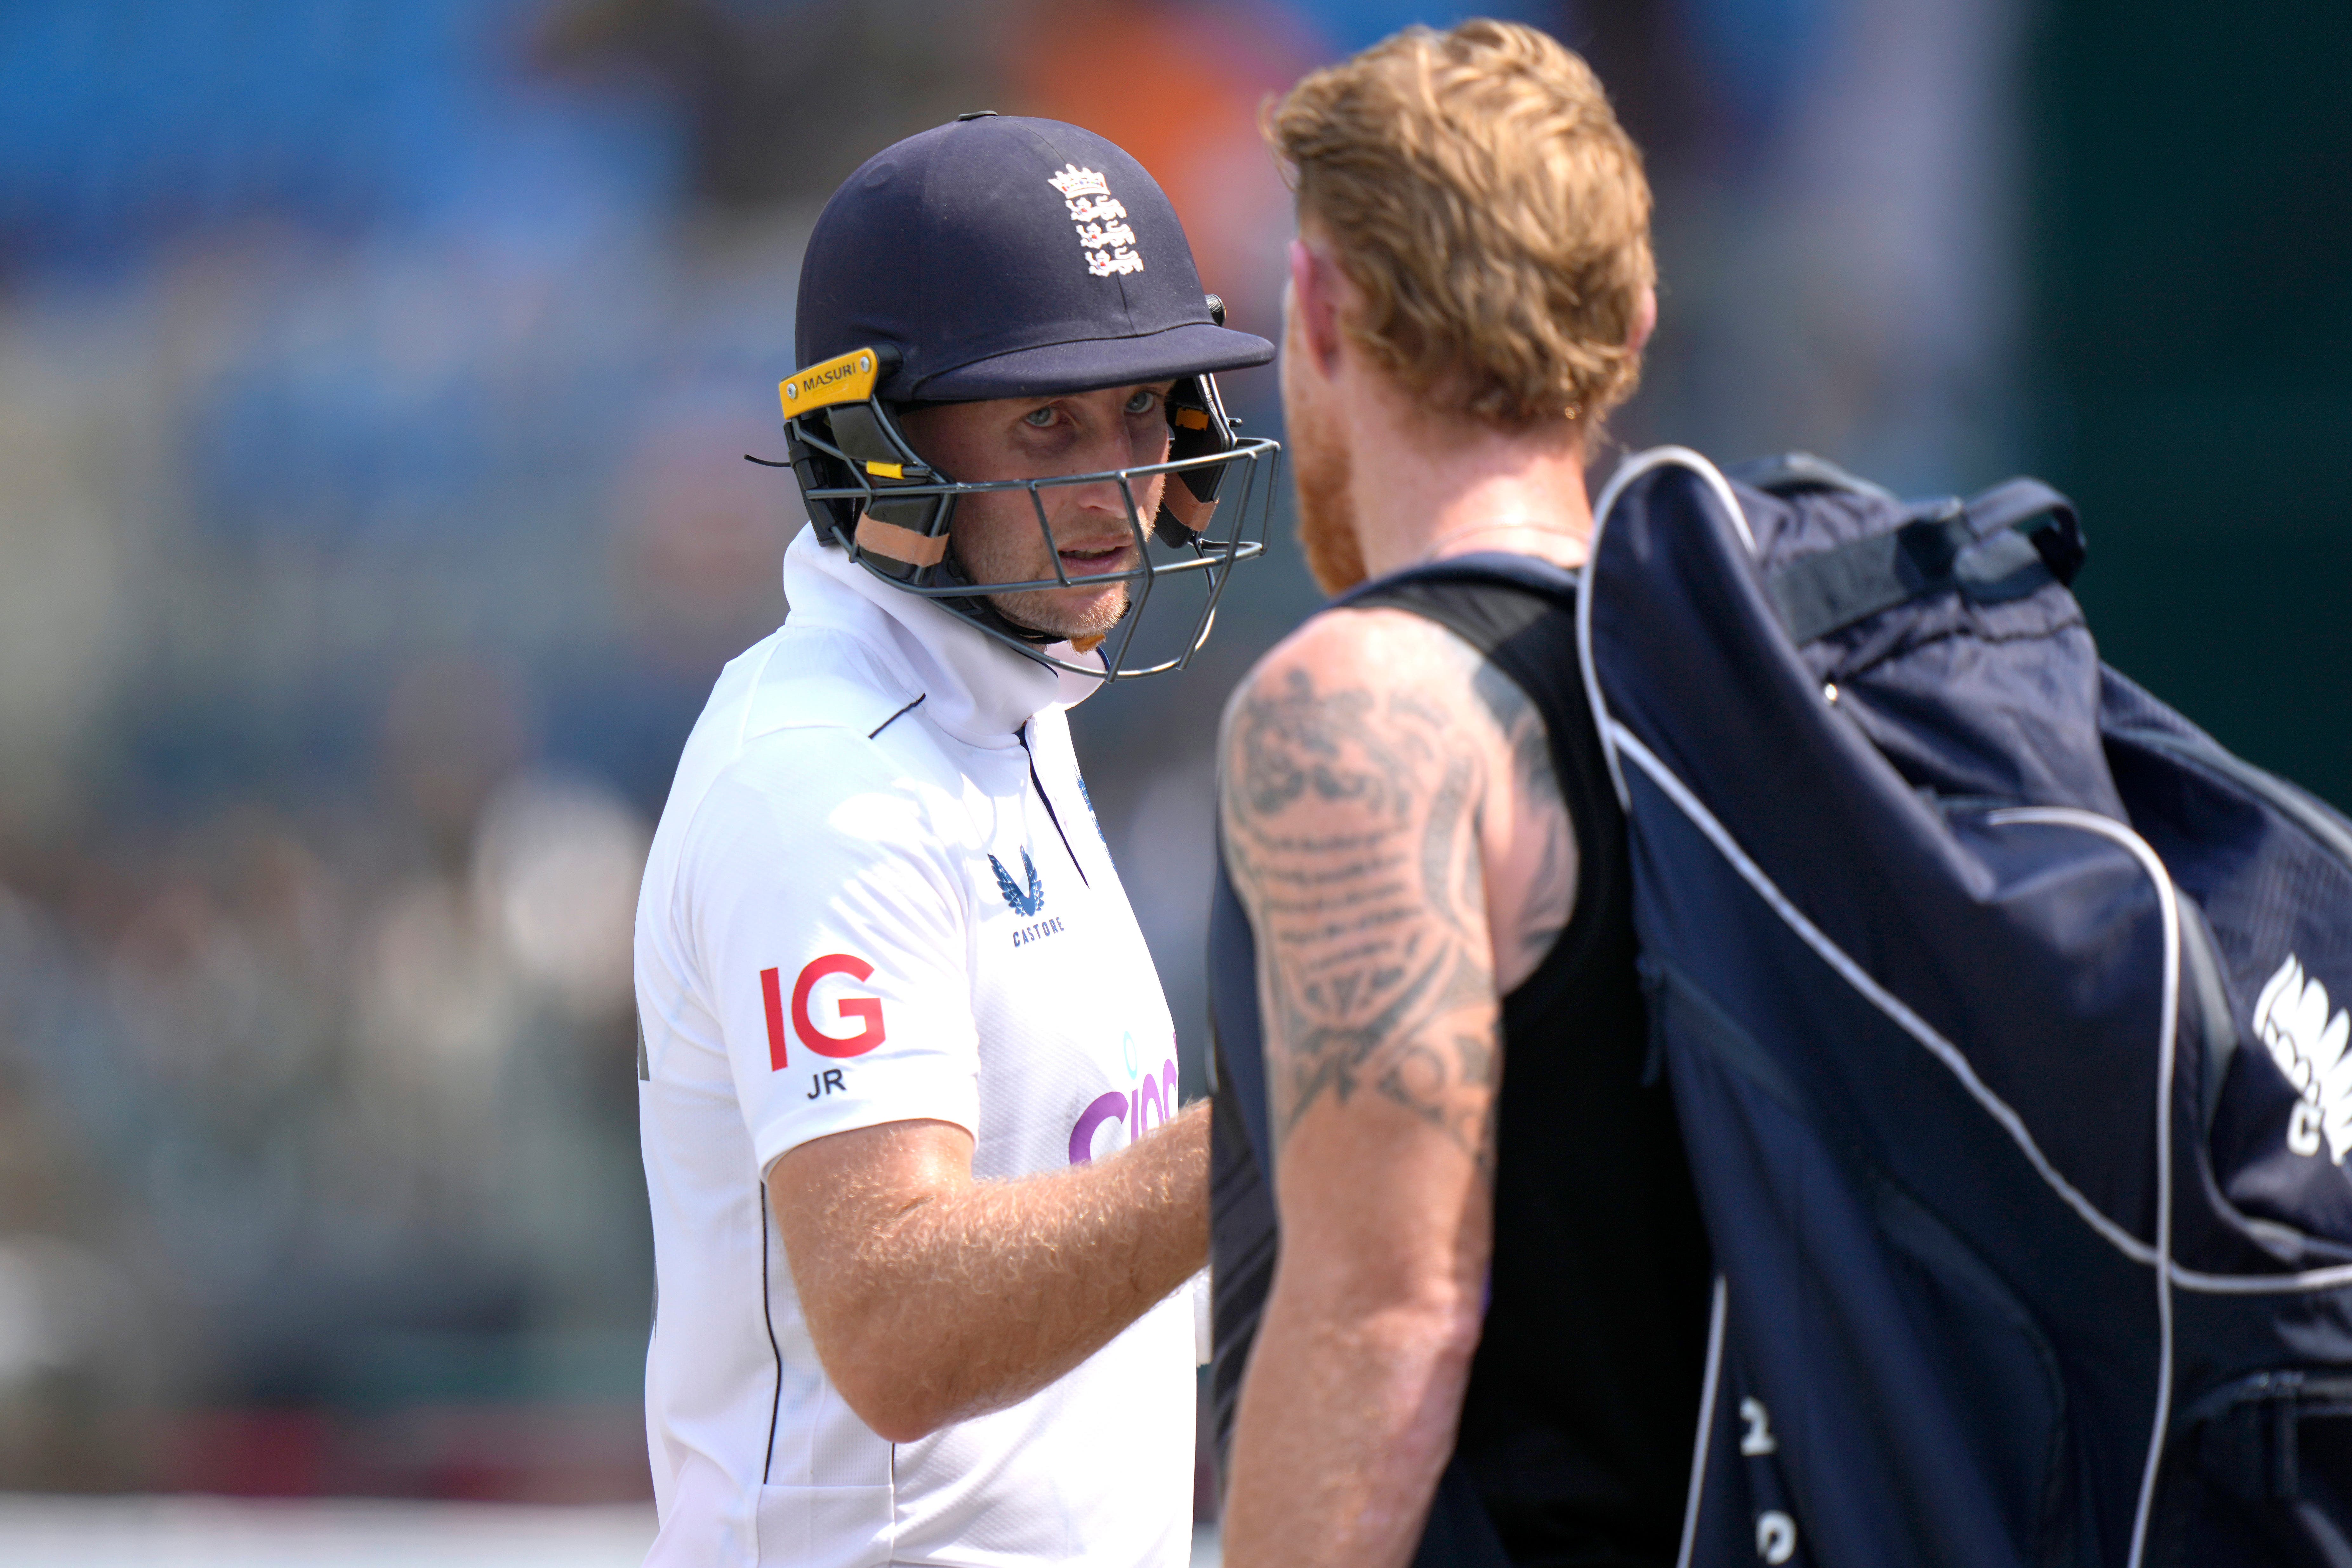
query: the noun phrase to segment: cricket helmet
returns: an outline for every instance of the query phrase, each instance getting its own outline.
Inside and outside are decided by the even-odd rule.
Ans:
[[[1058,121],[971,114],[886,148],[845,181],[818,217],[803,261],[796,317],[798,372],[778,387],[791,463],[819,538],[899,589],[939,601],[1033,659],[1109,679],[1181,667],[1205,638],[1229,570],[1263,552],[1280,448],[1272,440],[1239,437],[1221,401],[1213,373],[1268,363],[1273,344],[1223,326],[1222,302],[1205,292],[1174,208],[1143,167],[1107,139]],[[1056,395],[1167,380],[1168,458],[1116,471],[963,483],[927,464],[907,441],[895,411],[913,404]],[[1056,575],[1029,583],[975,584],[959,564],[949,531],[959,496],[991,490],[1026,490]],[[1043,490],[1115,480],[1126,500],[1138,564],[1121,572],[1068,577],[1054,550]],[[1099,656],[1087,638],[1076,661],[1046,651],[1062,635],[1017,624],[989,601],[995,594],[1126,581],[1131,589],[1116,647]],[[1161,577],[1192,577],[1201,610],[1172,653],[1129,665],[1146,600]],[[1155,516],[1140,515],[1137,494],[1165,474]]]

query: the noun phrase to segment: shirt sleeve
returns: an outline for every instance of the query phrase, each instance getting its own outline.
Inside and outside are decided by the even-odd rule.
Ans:
[[[697,961],[719,1019],[734,1083],[761,1171],[798,1144],[839,1131],[901,1121],[934,1118],[978,1133],[978,1045],[971,1002],[968,903],[950,855],[913,787],[893,777],[826,731],[796,734],[801,764],[783,771],[734,770],[715,783],[698,812],[681,889]]]

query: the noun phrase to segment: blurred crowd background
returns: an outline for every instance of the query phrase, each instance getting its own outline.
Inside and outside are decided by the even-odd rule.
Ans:
[[[11,0],[0,5],[0,1489],[173,1489],[587,1500],[647,1496],[638,1389],[651,1273],[635,1119],[628,931],[638,870],[679,747],[721,663],[783,615],[778,558],[803,516],[787,478],[740,460],[778,454],[774,383],[791,371],[796,259],[812,218],[839,179],[886,142],[976,107],[1076,120],[1123,142],[1164,183],[1236,325],[1276,334],[1287,201],[1254,129],[1257,104],[1306,69],[1445,8],[1377,0]],[[2081,590],[2108,655],[2255,759],[2352,804],[2352,529],[2336,466],[2352,453],[2352,9],[2318,0],[2219,11],[2167,0],[1589,0],[1496,5],[1588,53],[1647,153],[1656,193],[1664,317],[1643,393],[1614,426],[1623,447],[1674,439],[1727,459],[1803,447],[1910,492],[1963,492],[2030,468],[2077,496],[2094,546]],[[1237,578],[1211,651],[1191,673],[1108,690],[1074,717],[1095,800],[1160,958],[1198,1089],[1214,718],[1235,674],[1316,601],[1281,522],[1272,559]],[[1227,379],[1250,430],[1279,432],[1271,372]]]

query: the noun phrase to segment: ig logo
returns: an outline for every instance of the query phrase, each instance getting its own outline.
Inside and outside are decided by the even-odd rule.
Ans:
[[[811,1015],[811,996],[820,982],[836,974],[860,984],[871,978],[874,966],[855,955],[837,953],[815,958],[802,969],[793,985],[791,1000],[792,1032],[810,1049],[826,1058],[844,1058],[863,1055],[886,1042],[882,1000],[877,996],[841,996],[834,1005],[840,1022],[859,1021],[860,1026],[851,1033],[831,1034],[820,1029]],[[788,1064],[780,969],[769,968],[760,972],[772,1070],[782,1070]]]

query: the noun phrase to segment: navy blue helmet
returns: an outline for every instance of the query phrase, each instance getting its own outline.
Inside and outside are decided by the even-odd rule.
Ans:
[[[893,585],[941,602],[1034,659],[1110,679],[1180,668],[1204,639],[1230,567],[1262,552],[1277,444],[1239,436],[1221,400],[1213,373],[1268,363],[1275,350],[1265,339],[1223,327],[1222,302],[1204,291],[1175,209],[1145,169],[1108,139],[1060,121],[978,113],[906,139],[876,155],[842,184],[818,218],[803,261],[796,319],[798,372],[779,387],[792,463],[818,535]],[[1119,471],[983,483],[961,482],[928,465],[905,438],[894,412],[907,405],[1062,395],[1168,380],[1169,458]],[[1024,489],[1052,552],[1041,489],[1109,479],[1121,484],[1136,541],[1138,565],[1114,574],[1052,579],[976,585],[958,563],[949,530],[959,494]],[[1133,584],[1125,632],[1097,665],[1090,651],[1076,663],[1045,651],[1059,635],[1018,625],[988,601],[991,595],[1121,581]],[[1157,578],[1191,574],[1203,592],[1189,635],[1166,657],[1129,665],[1136,626]],[[1153,518],[1140,515],[1135,496],[1163,473],[1162,500]],[[1217,516],[1228,469],[1243,468],[1242,496]]]

